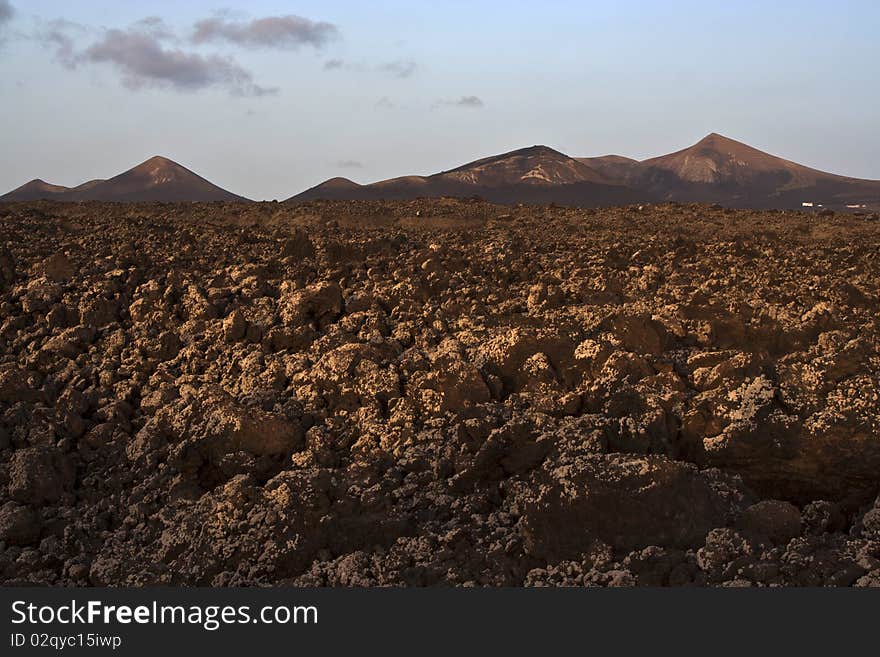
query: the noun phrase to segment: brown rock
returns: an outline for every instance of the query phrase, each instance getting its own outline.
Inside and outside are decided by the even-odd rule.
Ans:
[[[290,237],[283,241],[280,255],[284,258],[293,258],[299,260],[315,257],[315,250],[311,240],[306,232],[300,229],[296,229]]]
[[[16,450],[12,456],[9,472],[9,496],[13,499],[26,504],[35,505],[58,502],[66,491],[70,490],[75,480],[75,470],[67,458],[58,449],[47,447],[31,447]]]
[[[569,464],[548,468],[536,488],[537,495],[524,503],[523,528],[528,554],[552,561],[567,558],[575,558],[598,538],[618,549],[639,549],[652,544],[683,548],[699,544],[713,527],[724,526],[741,509],[746,496],[734,479],[715,474],[710,477],[693,467],[661,457],[633,457],[621,455],[579,456]]]
[[[21,546],[33,544],[39,536],[41,530],[39,518],[35,512],[29,507],[20,505],[10,501],[0,507],[0,542],[4,542],[8,545],[16,545]]]
[[[738,526],[744,533],[760,537],[765,537],[775,543],[786,543],[792,538],[800,536],[802,527],[801,512],[797,507],[790,503],[777,500],[764,500],[745,509],[738,522]]]
[[[880,541],[880,508],[875,508],[869,511],[862,517],[862,535],[869,540]]]
[[[530,288],[527,303],[530,310],[534,312],[553,309],[560,307],[564,303],[565,299],[563,291],[556,285],[548,285],[543,283],[534,285]]]
[[[343,306],[343,299],[339,285],[332,282],[324,282],[309,286],[303,289],[290,292],[284,295],[279,303],[279,316],[284,323],[296,327],[300,326],[309,322],[314,322],[320,330],[325,328],[340,316]]]
[[[231,343],[243,340],[247,332],[248,324],[241,310],[235,309],[223,322],[223,334],[226,341]]]
[[[634,315],[622,314],[611,320],[609,328],[612,333],[623,345],[627,350],[641,354],[659,355],[665,350],[668,342],[668,337],[664,326],[647,315]]]
[[[4,246],[0,244],[0,293],[9,287],[15,279],[16,273],[14,258],[8,249]]]
[[[183,437],[188,437],[194,446],[216,460],[227,454],[239,451],[258,456],[287,454],[302,446],[303,430],[299,423],[272,412],[257,408],[249,408],[237,403],[225,393],[215,390],[206,390],[201,400],[190,405],[185,412],[172,415],[171,424],[173,430]]]
[[[42,263],[40,269],[42,274],[52,282],[61,283],[65,282],[72,278],[75,274],[76,270],[73,264],[66,254],[58,252],[52,255]]]

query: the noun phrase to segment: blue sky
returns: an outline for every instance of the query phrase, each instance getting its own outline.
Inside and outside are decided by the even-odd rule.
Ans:
[[[66,186],[113,175],[155,154],[164,154],[228,189],[256,199],[285,198],[336,174],[365,182],[411,173],[432,173],[487,155],[541,143],[575,156],[615,153],[642,159],[680,149],[715,131],[816,168],[880,180],[880,3],[872,2],[617,2],[369,2],[282,2],[266,0],[245,3],[0,0],[12,5],[14,15],[0,26],[0,192],[37,177]],[[208,67],[216,80],[181,78],[181,72],[136,60],[150,72],[133,76],[119,62],[132,62],[124,50],[149,16],[163,20],[157,47]],[[291,16],[307,20],[289,43],[260,43],[253,20]],[[222,27],[208,41],[193,42],[193,25],[207,19]],[[71,47],[65,55],[47,34],[62,33]]]

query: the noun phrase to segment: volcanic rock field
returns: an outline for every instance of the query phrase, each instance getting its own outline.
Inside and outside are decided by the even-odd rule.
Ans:
[[[31,202],[0,205],[0,584],[69,586],[140,585],[253,586],[880,586],[880,223],[875,215],[726,210],[717,206],[669,204],[590,210],[532,206],[501,207],[470,199],[390,202],[124,204]]]

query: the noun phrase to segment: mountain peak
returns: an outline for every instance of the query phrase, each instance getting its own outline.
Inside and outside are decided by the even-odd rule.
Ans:
[[[156,155],[151,157],[135,167],[135,169],[144,169],[148,168],[152,169],[157,168],[183,168],[181,165],[166,157],[160,155]]]
[[[536,145],[480,159],[434,176],[465,184],[492,187],[525,183],[536,185],[570,184],[584,182],[604,182],[602,176],[591,168],[563,153],[544,145]]]
[[[68,188],[61,186],[52,184],[47,182],[39,178],[37,178],[30,181],[21,187],[21,189],[28,189],[32,188],[36,189],[57,190],[65,190]]]
[[[652,179],[659,186],[658,191],[667,195],[682,197],[688,194],[697,199],[717,198],[705,188],[695,196],[692,189],[675,187],[682,185],[724,186],[728,189],[744,190],[736,194],[755,197],[811,187],[819,181],[838,181],[838,177],[809,168],[770,154],[746,144],[713,132],[691,146],[677,152],[643,161],[640,165],[642,179]]]
[[[520,154],[521,155],[547,155],[569,157],[558,151],[545,145],[535,145],[523,148],[509,153],[508,155]]]
[[[357,188],[361,186],[357,183],[345,177],[334,177],[323,182],[320,186],[324,187],[345,188]]]
[[[715,132],[711,132],[695,144],[694,147],[719,148],[727,147],[728,148],[734,147],[738,148],[742,147],[747,148],[752,148],[743,143]]]
[[[247,200],[215,185],[183,166],[164,156],[155,155],[130,169],[109,179],[90,180],[72,189],[47,183],[40,179],[36,179],[0,198],[5,201],[20,200],[53,199],[63,201],[175,202],[243,201]]]
[[[201,180],[195,173],[166,157],[157,155],[139,164],[113,179],[118,182],[124,181],[129,182],[137,180],[137,184],[146,187],[162,187],[173,183],[178,184],[185,184]]]
[[[36,178],[0,197],[1,201],[23,201],[36,200],[56,197],[69,191],[68,187],[52,184],[47,182],[42,179]]]
[[[214,185],[187,168],[164,156],[156,155],[136,166],[84,192],[81,197],[85,199],[132,201],[225,201],[243,199]]]

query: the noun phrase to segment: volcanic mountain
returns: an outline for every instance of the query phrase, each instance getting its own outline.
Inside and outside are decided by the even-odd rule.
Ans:
[[[880,207],[880,181],[863,180],[830,174],[777,157],[713,132],[690,147],[671,154],[640,161],[617,155],[573,158],[545,146],[536,146],[478,160],[454,169],[429,176],[409,176],[363,185],[341,178],[334,178],[289,199],[293,202],[315,199],[405,199],[440,196],[477,196],[500,203],[556,203],[561,205],[594,206],[649,202],[664,200],[711,202],[732,206],[759,208],[800,208],[805,201],[838,208],[850,204]]]
[[[806,202],[840,209],[847,205],[880,210],[880,181],[856,179],[819,171],[767,153],[713,132],[692,146],[670,154],[641,161],[617,155],[574,158],[546,146],[534,146],[484,158],[433,175],[400,177],[363,185],[345,178],[333,178],[287,200],[293,203],[316,199],[339,200],[408,200],[423,197],[481,197],[488,201],[505,204],[526,203],[592,207],[656,202],[664,200],[719,203],[729,206],[753,208],[800,208]],[[244,201],[248,200],[220,188],[167,158],[157,156],[109,180],[94,180],[70,189],[36,179],[1,197],[0,201],[25,201],[43,199],[66,201]]]
[[[638,161],[634,159],[617,155],[604,155],[606,156],[574,158],[579,162],[599,173],[607,179],[617,181],[626,180],[629,176],[634,166],[638,165]]]
[[[247,200],[213,184],[186,168],[164,157],[156,156],[125,172],[107,180],[94,180],[73,188],[51,185],[40,180],[32,181],[1,197],[0,201],[18,201],[44,199],[67,201],[108,201],[125,202],[154,201],[177,202],[228,201],[243,201]]]
[[[53,198],[71,191],[71,188],[51,184],[39,179],[35,179],[0,197],[0,201],[28,201]]]
[[[761,208],[801,207],[802,202],[815,202],[827,205],[867,202],[872,204],[880,201],[880,182],[844,177],[810,168],[769,154],[713,132],[690,147],[670,154],[634,163],[622,171],[622,179],[631,185],[664,198],[685,201],[719,202],[728,205]]]
[[[66,199],[82,194],[106,181],[102,179],[92,180],[73,188],[48,183],[40,179],[35,179],[1,197],[0,201],[27,201],[53,199],[57,200]]]
[[[477,160],[456,168],[429,176],[408,176],[386,180],[362,186],[343,178],[334,178],[287,200],[293,203],[316,199],[370,200],[375,199],[409,199],[441,196],[464,197],[479,196],[490,201],[502,203],[555,203],[563,205],[592,206],[624,204],[645,199],[645,194],[628,187],[625,182],[610,179],[599,170],[546,146],[535,146]]]

